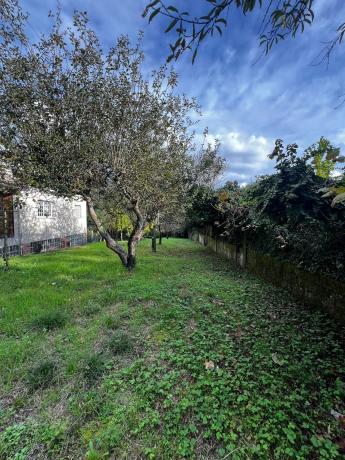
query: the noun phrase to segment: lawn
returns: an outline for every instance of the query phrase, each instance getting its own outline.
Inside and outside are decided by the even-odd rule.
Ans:
[[[326,316],[295,303],[286,292],[277,289],[244,272],[239,271],[204,248],[187,240],[168,239],[152,255],[148,240],[141,244],[137,269],[131,274],[124,270],[115,256],[100,243],[59,252],[12,259],[12,271],[0,273],[0,460],[49,459],[216,459],[326,459],[341,458],[344,447],[345,409],[345,355],[341,330]]]

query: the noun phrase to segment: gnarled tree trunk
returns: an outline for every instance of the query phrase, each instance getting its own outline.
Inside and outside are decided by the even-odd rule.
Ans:
[[[137,201],[132,202],[133,207],[133,211],[136,216],[136,222],[128,240],[127,253],[125,250],[110,234],[104,227],[96,214],[92,201],[90,197],[83,197],[86,201],[89,214],[98,231],[106,243],[107,247],[118,255],[123,265],[129,270],[133,270],[136,264],[136,250],[138,242],[142,239],[144,232],[145,221],[139,209]]]

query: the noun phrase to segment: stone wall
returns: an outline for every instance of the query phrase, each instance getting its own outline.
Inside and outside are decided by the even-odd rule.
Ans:
[[[323,275],[316,274],[297,268],[291,263],[278,260],[271,256],[263,254],[247,246],[245,243],[241,245],[235,245],[231,244],[225,240],[213,238],[205,234],[194,231],[189,235],[192,240],[196,241],[205,246],[209,247],[215,252],[231,260],[237,265],[241,267],[275,285],[286,289],[297,299],[303,304],[320,309],[328,313],[340,323],[345,324],[345,283],[336,280],[330,277]]]

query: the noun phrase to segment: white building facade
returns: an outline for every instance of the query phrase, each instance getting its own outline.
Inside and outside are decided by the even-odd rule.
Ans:
[[[87,211],[85,201],[77,199],[67,199],[59,198],[53,195],[32,190],[16,196],[7,195],[0,198],[0,214],[2,213],[5,205],[7,210],[7,223],[6,227],[7,243],[10,256],[41,252],[85,244],[87,240]],[[2,254],[4,245],[4,223],[0,228],[0,255]]]

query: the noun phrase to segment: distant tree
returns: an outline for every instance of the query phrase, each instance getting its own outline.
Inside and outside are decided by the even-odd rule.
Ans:
[[[82,196],[86,201],[90,217],[109,248],[117,254],[128,269],[135,267],[137,244],[143,236],[146,224],[154,221],[159,210],[170,209],[183,203],[189,189],[207,169],[216,175],[223,164],[217,155],[218,146],[204,145],[199,156],[190,154],[194,150],[192,113],[199,110],[196,101],[175,94],[177,75],[163,67],[153,73],[150,79],[145,79],[142,70],[143,55],[138,45],[132,48],[127,37],[121,37],[107,53],[103,50],[95,33],[89,28],[86,13],[75,13],[73,27],[64,27],[59,14],[55,15],[51,33],[23,47],[23,39],[19,45],[12,40],[4,44],[5,52],[0,55],[0,143],[3,147],[1,154],[22,184],[45,190],[53,190],[56,195],[65,197]],[[96,211],[103,206],[104,211],[110,208],[130,217],[133,227],[128,240],[127,250],[112,237]]]
[[[161,0],[153,0],[148,3],[142,15],[149,16],[150,22],[159,15],[166,17],[168,23],[165,32],[173,32],[178,38],[170,45],[171,53],[167,60],[177,59],[185,50],[190,50],[194,53],[192,59],[194,63],[200,45],[204,39],[215,34],[222,35],[224,27],[230,22],[229,17],[233,9],[238,8],[246,15],[256,9],[263,9],[262,22],[259,34],[259,41],[267,54],[274,44],[290,36],[295,37],[299,32],[303,32],[306,26],[311,25],[314,19],[313,7],[316,0],[294,0],[290,1],[272,0],[195,0],[192,4],[197,4],[195,17],[185,6],[179,9],[176,2],[168,2]],[[335,36],[327,43],[324,54],[328,59],[334,47],[342,42],[345,34],[345,22],[342,22],[335,32]]]

